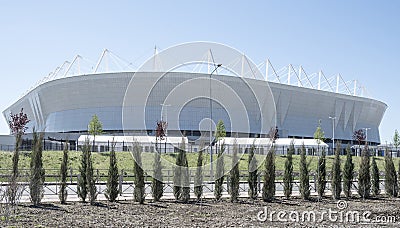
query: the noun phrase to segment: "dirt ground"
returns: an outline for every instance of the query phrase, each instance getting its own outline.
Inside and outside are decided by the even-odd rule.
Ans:
[[[269,227],[387,227],[400,227],[400,199],[383,198],[366,200],[354,199],[338,202],[329,198],[325,198],[318,202],[315,198],[311,201],[306,201],[299,199],[289,199],[278,198],[269,203],[258,200],[254,201],[247,199],[242,199],[237,203],[231,203],[228,198],[218,202],[210,200],[199,203],[193,202],[186,204],[173,201],[147,202],[143,205],[130,201],[119,202],[115,203],[101,202],[94,206],[85,203],[71,202],[66,205],[56,203],[50,204],[44,204],[39,207],[34,207],[28,203],[19,205],[14,217],[7,223],[2,216],[1,227],[9,227],[88,227],[131,227],[136,226],[167,227],[236,227],[240,226]],[[315,219],[312,220],[313,216],[306,216],[315,213]]]

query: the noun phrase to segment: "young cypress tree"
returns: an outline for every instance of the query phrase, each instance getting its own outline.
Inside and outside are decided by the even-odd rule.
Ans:
[[[133,152],[134,162],[134,172],[135,177],[134,182],[134,199],[135,201],[141,203],[139,204],[143,204],[145,199],[145,189],[144,176],[144,172],[142,166],[142,159],[141,157],[142,149],[138,142],[134,142],[133,149],[132,154]]]
[[[397,197],[398,193],[397,173],[396,172],[393,160],[391,156],[390,157],[388,148],[386,148],[385,153],[385,191],[388,196],[393,197]]]
[[[15,150],[12,159],[12,178],[16,180],[19,175],[18,165],[19,163],[19,148],[22,142],[22,136],[16,135],[16,141]]]
[[[87,161],[88,153],[90,150],[90,143],[88,138],[86,138],[84,144],[82,148],[81,161],[81,163],[79,169],[80,177],[79,175],[77,186],[77,190],[79,198],[81,198],[82,202],[85,202],[88,193],[87,184],[86,172],[87,168]]]
[[[89,201],[91,205],[94,205],[97,195],[96,181],[94,176],[94,172],[92,158],[92,154],[91,150],[88,150],[87,155],[87,166],[86,173],[87,185]]]
[[[160,154],[161,152],[156,151],[154,154],[153,172],[152,187],[152,194],[154,201],[159,201],[161,198],[163,194],[163,189],[164,185],[163,183],[162,166],[160,156],[161,158]]]
[[[109,167],[107,181],[107,186],[105,194],[106,198],[111,202],[115,202],[118,196],[119,192],[118,186],[119,184],[119,174],[116,156],[115,149],[115,144],[114,139],[111,144],[111,148],[109,160]]]
[[[12,159],[12,174],[10,179],[8,187],[6,189],[6,194],[8,201],[11,205],[15,205],[17,203],[16,200],[17,194],[22,190],[21,186],[18,182],[19,174],[18,166],[19,162],[19,151],[22,141],[22,137],[27,129],[26,125],[31,121],[28,118],[26,113],[23,112],[23,109],[21,109],[20,113],[14,114],[10,113],[10,118],[8,122],[11,132],[15,137],[15,150]]]
[[[331,182],[332,190],[332,195],[333,199],[340,199],[341,189],[342,184],[341,183],[342,176],[341,176],[340,157],[341,144],[339,141],[336,145],[335,152],[335,157],[332,166],[332,178]]]
[[[215,184],[214,195],[217,201],[218,200],[219,201],[222,195],[223,185],[222,187],[224,180],[224,172],[225,174],[224,167],[224,159],[223,154],[225,150],[225,142],[223,141],[220,145],[220,149],[218,152],[216,167],[216,176]]]
[[[306,200],[310,199],[310,192],[309,175],[308,164],[306,160],[306,149],[304,145],[304,143],[301,148],[300,165],[300,189],[299,187],[300,193],[301,195],[304,200]]]
[[[32,143],[31,147],[32,151],[30,155],[30,187],[29,185],[30,189],[31,201],[33,201],[32,196],[32,194],[34,194],[31,188],[33,187],[32,184],[34,184],[34,177],[35,179],[34,172],[34,166],[36,161],[37,155],[37,149],[36,145],[38,140],[38,135],[35,129],[36,128],[33,128],[32,137]]]
[[[41,133],[37,133],[34,128],[33,133],[33,141],[31,157],[30,168],[31,173],[30,178],[30,186],[29,184],[30,191],[30,195],[32,203],[36,206],[39,205],[43,197],[44,190],[43,186],[44,182],[44,172],[42,160],[42,144],[43,134]]]
[[[394,146],[398,157],[400,157],[400,150],[399,152],[398,148],[400,145],[400,135],[397,129],[396,128],[393,138],[393,146]]]
[[[291,196],[292,192],[293,184],[293,156],[295,149],[293,140],[292,140],[289,147],[285,163],[285,169],[283,178],[284,186],[284,194],[287,199]]]
[[[174,177],[173,181],[174,185],[173,190],[174,196],[176,200],[181,200],[187,196],[183,196],[183,188],[185,185],[186,172],[188,172],[188,171],[185,167],[185,162],[187,165],[185,142],[184,138],[182,136],[182,141],[179,150],[179,152],[176,158],[176,162],[174,172]]]
[[[61,176],[60,185],[59,197],[61,205],[66,203],[68,193],[66,188],[67,188],[68,162],[68,144],[67,139],[64,144],[63,157],[60,169],[60,178]]]
[[[275,193],[275,149],[274,145],[272,145],[267,154],[265,162],[264,181],[262,192],[262,197],[264,201],[269,202],[273,200]]]
[[[379,170],[376,162],[375,157],[372,157],[372,175],[371,179],[372,183],[372,194],[375,196],[379,195],[380,190],[379,185],[379,178],[380,178],[379,174]]]
[[[173,191],[175,199],[175,200],[179,200],[181,199],[182,187],[182,169],[183,161],[182,163],[183,158],[182,153],[183,155],[183,150],[179,148],[179,152],[176,158],[176,161],[174,169],[173,185]]]
[[[400,187],[400,161],[399,159],[398,166],[398,172],[397,177],[398,179],[397,178],[398,182],[397,186]],[[398,187],[397,190],[398,192]],[[398,193],[397,195],[399,195]]]
[[[354,177],[354,165],[352,159],[352,152],[349,144],[348,143],[346,150],[347,155],[346,156],[346,161],[344,166],[343,175],[343,190],[346,197],[346,198],[350,198],[351,196],[351,191],[352,181]]]
[[[258,177],[258,163],[257,159],[254,154],[255,148],[254,141],[252,146],[251,146],[249,155],[248,160],[248,170],[249,174],[248,181],[249,187],[248,194],[251,199],[257,199],[258,193],[258,187],[257,183]],[[236,150],[238,150],[237,142],[236,145]]]
[[[369,151],[367,146],[365,146],[362,152],[362,155],[359,169],[358,180],[358,193],[363,199],[367,199],[369,197],[370,193],[371,184],[370,179],[370,158]]]
[[[318,125],[315,132],[314,133],[314,138],[318,146],[317,147],[317,152],[318,158],[316,174],[317,172],[317,181],[316,186],[317,184],[318,199],[322,198],[323,195],[325,190],[326,184],[326,177],[325,148],[322,149],[325,150],[321,152],[320,144],[324,142],[325,138],[324,133],[321,126],[321,120],[318,120]],[[324,153],[324,155],[321,154]]]
[[[319,158],[317,167],[318,171],[317,170],[318,176],[317,185],[318,197],[321,198],[324,194],[324,193],[326,186],[326,152],[325,147],[323,147],[321,152],[321,156]]]
[[[224,123],[222,120],[219,120],[216,126],[215,137],[217,144],[216,149],[217,147],[217,155],[215,179],[215,186],[214,195],[216,199],[216,200],[220,200],[222,193],[223,188],[222,187],[224,180],[225,171],[224,168],[224,159],[223,154],[225,150],[225,143],[223,139],[226,135],[226,131]],[[222,142],[223,143],[219,143],[220,150],[218,152],[218,142]]]
[[[198,154],[196,171],[194,188],[194,192],[198,201],[200,201],[201,197],[203,193],[203,173],[202,169],[203,163],[203,148],[201,147]]]
[[[15,205],[17,202],[16,203],[17,197],[17,195],[20,190],[21,185],[18,184],[19,176],[19,171],[18,167],[19,163],[19,149],[22,142],[22,134],[17,134],[15,135],[16,137],[15,150],[12,157],[12,173],[11,177],[9,181],[9,185],[7,188],[7,195],[8,201],[11,205]]]
[[[240,177],[239,168],[238,149],[236,139],[233,146],[232,166],[232,168],[230,171],[230,188],[231,202],[236,202],[238,201],[239,191],[239,179]],[[249,187],[249,191],[250,193],[250,189]],[[254,157],[254,152],[253,155]]]
[[[182,167],[181,171],[182,175],[181,181],[182,179],[182,186],[181,191],[182,189],[181,197],[181,201],[185,203],[189,202],[190,198],[190,183],[189,170],[186,152],[186,150],[182,150]]]

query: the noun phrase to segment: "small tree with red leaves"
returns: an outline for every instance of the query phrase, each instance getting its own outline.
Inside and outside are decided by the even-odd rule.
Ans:
[[[160,143],[159,143],[160,145],[159,151],[161,154],[161,141],[165,139],[163,138],[166,137],[166,130],[168,125],[166,121],[160,120],[162,121],[157,121],[156,134],[156,149],[158,149],[157,146],[157,142],[159,139]]]
[[[23,112],[23,109],[21,109],[20,113],[16,114],[10,114],[9,127],[11,131],[12,134],[16,137],[15,146],[15,152],[13,156],[13,178],[15,178],[18,176],[18,172],[19,152],[19,148],[21,144],[22,138],[22,137],[25,133],[27,129],[26,125],[30,122],[30,121],[27,116],[28,115]]]
[[[157,122],[156,137],[160,138],[159,139],[159,140],[163,140],[165,136],[166,136],[165,131],[167,127],[167,122],[161,120]]]
[[[364,141],[365,143],[366,137],[365,133],[363,129],[359,129],[355,131],[354,132],[352,137],[354,141],[358,141],[357,142],[359,146],[360,146]]]
[[[362,143],[366,143],[366,135],[363,129],[359,129],[355,131],[354,132],[352,137],[355,142],[356,140],[358,144],[358,148],[355,150],[361,150],[361,145]]]
[[[268,136],[272,141],[272,143],[275,143],[276,139],[278,139],[280,137],[279,134],[279,130],[277,126],[273,127],[272,127],[269,132],[268,135]]]
[[[23,107],[20,112],[21,113],[15,114],[10,113],[10,115],[9,126],[12,134],[15,135],[21,135],[25,134],[25,133],[28,128],[26,125],[30,122],[30,121],[27,116],[27,114],[23,112]]]
[[[20,113],[16,114],[10,114],[9,127],[12,133],[15,137],[15,149],[12,160],[13,165],[11,177],[9,181],[9,185],[6,191],[7,197],[8,202],[12,205],[16,205],[17,196],[20,192],[20,188],[17,181],[19,175],[18,171],[19,155],[19,148],[22,141],[22,137],[25,133],[28,128],[26,126],[30,121],[27,116],[23,111],[23,109],[21,109]]]

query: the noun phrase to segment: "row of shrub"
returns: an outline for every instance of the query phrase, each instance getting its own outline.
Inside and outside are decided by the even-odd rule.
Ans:
[[[374,157],[371,157],[367,146],[364,147],[358,173],[354,173],[354,167],[350,146],[346,148],[347,154],[345,164],[341,166],[339,154],[341,149],[339,142],[336,146],[334,161],[332,167],[330,181],[332,197],[337,200],[343,196],[350,199],[354,179],[357,179],[357,191],[359,196],[364,199],[379,195],[381,190],[379,185],[380,173]],[[259,165],[255,153],[256,148],[253,144],[249,150],[247,179],[248,185],[248,198],[256,199],[260,190],[262,199],[268,202],[273,200],[275,196],[275,156],[274,145],[270,148],[263,162],[264,170],[259,172]],[[240,184],[238,145],[233,145],[232,166],[229,171],[224,170],[225,165],[223,155],[225,151],[225,145],[222,140],[217,144],[218,150],[215,174],[214,188],[213,192],[216,200],[221,200],[223,189],[223,184],[227,183],[231,202],[238,202]],[[92,205],[97,199],[96,179],[94,175],[90,143],[87,139],[82,149],[77,188],[78,195],[83,203],[87,198]],[[39,205],[43,197],[44,171],[42,163],[42,150],[41,146],[42,134],[34,133],[33,138],[34,146],[31,155],[30,193],[32,204]],[[182,147],[176,157],[176,165],[174,169],[173,186],[174,197],[178,201],[187,203],[190,199],[190,180],[185,147]],[[145,199],[145,174],[142,167],[141,156],[142,151],[139,143],[134,143],[132,150],[134,158],[134,200],[142,204]],[[109,158],[109,167],[105,197],[112,202],[117,200],[119,193],[119,172],[114,147],[112,146]],[[397,197],[400,178],[400,169],[397,173],[390,153],[385,153],[385,175],[384,182],[385,192],[388,196]],[[300,149],[299,178],[299,189],[301,197],[306,200],[310,199],[311,189],[309,175],[310,171],[306,156],[306,149],[303,145]],[[153,168],[153,180],[151,186],[153,201],[159,201],[163,195],[164,187],[160,154],[156,152],[154,157]],[[327,183],[326,156],[325,149],[320,148],[316,172],[316,190],[319,199],[325,195]],[[286,158],[283,179],[284,196],[289,199],[292,195],[294,182],[293,163],[294,145],[290,144]],[[68,147],[66,143],[64,149],[60,172],[60,185],[59,198],[61,203],[65,203],[67,199],[67,185]],[[203,177],[204,155],[201,149],[198,154],[196,172],[194,179],[194,191],[197,201],[203,197]],[[263,185],[259,190],[258,178],[261,173]],[[13,171],[12,179],[19,175],[17,169]],[[10,197],[12,192],[17,190],[12,188],[12,184],[10,180]],[[15,202],[16,193],[10,202]],[[18,160],[16,153],[12,160]]]
[[[347,154],[344,166],[340,165],[340,142],[336,146],[334,161],[332,166],[330,182],[333,199],[339,199],[343,196],[349,199],[352,195],[351,191],[354,179],[358,179],[357,193],[361,198],[366,199],[372,196],[378,196],[381,190],[379,183],[380,179],[379,170],[374,157],[371,158],[367,145],[364,147],[358,173],[355,173],[350,146],[346,148]],[[263,162],[264,168],[262,175],[263,188],[258,190],[259,165],[255,155],[255,145],[249,149],[248,164],[248,196],[252,199],[257,199],[259,190],[261,190],[262,200],[269,202],[275,198],[275,151],[272,145]],[[234,144],[232,158],[232,167],[227,173],[224,169],[225,165],[223,155],[225,151],[225,145],[223,142],[216,145],[218,149],[215,174],[214,188],[213,192],[216,200],[221,200],[223,189],[223,184],[227,183],[231,202],[237,202],[239,195],[239,168],[238,145]],[[188,163],[185,148],[181,148],[176,158],[176,165],[174,169],[173,186],[173,192],[176,200],[182,202],[188,202],[190,198]],[[141,160],[141,146],[136,142],[132,148],[132,153],[134,157],[134,171],[135,175],[134,184],[134,200],[142,204],[145,199],[145,183]],[[90,189],[93,172],[91,167],[89,141],[87,147],[83,147],[80,180],[86,178],[86,181],[78,181],[78,188],[79,197],[84,201],[86,197],[84,189]],[[301,197],[306,200],[311,198],[311,189],[309,175],[310,171],[306,156],[306,150],[303,145],[300,150],[299,177],[299,189]],[[387,152],[385,158],[385,180],[384,184],[386,194],[392,197],[398,197],[398,176],[392,159]],[[108,176],[106,195],[107,199],[112,202],[118,198],[118,178],[119,178],[114,149],[112,149],[110,155],[110,164]],[[294,145],[290,144],[286,158],[283,179],[284,196],[289,199],[292,195],[294,182],[293,163]],[[163,195],[164,187],[160,154],[156,152],[154,158],[153,180],[151,185],[153,200],[158,202]],[[316,190],[319,199],[325,195],[327,183],[326,156],[325,150],[321,147],[316,173]],[[201,150],[198,154],[196,173],[194,179],[194,191],[197,201],[203,197],[203,160],[204,154]],[[90,203],[95,200],[95,191],[89,192]],[[66,172],[62,167],[62,172]]]

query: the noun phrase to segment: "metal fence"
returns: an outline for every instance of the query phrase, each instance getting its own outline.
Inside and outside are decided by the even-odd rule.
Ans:
[[[59,193],[60,179],[59,170],[48,169],[45,173],[44,194],[46,196],[57,196]],[[118,185],[120,196],[132,196],[134,187],[134,170],[121,170],[119,177],[119,185]],[[69,168],[67,186],[68,196],[77,195],[77,182],[80,177],[78,170],[70,169]],[[106,188],[107,174],[108,170],[104,170],[96,169],[95,172],[96,183],[98,194],[104,194]],[[163,170],[163,175],[164,193],[168,194],[173,192],[173,170]],[[29,196],[29,170],[25,169],[20,170],[20,184],[25,187],[22,193]],[[11,176],[11,169],[0,169],[0,192],[4,190],[8,185],[8,180]],[[245,170],[240,170],[240,177],[239,192],[248,192],[248,172]],[[203,189],[204,193],[213,192],[214,188],[214,181],[212,181],[209,175],[204,175]],[[283,192],[283,171],[277,171],[275,185],[276,189],[276,193]],[[151,196],[152,171],[147,171],[145,174],[145,193]],[[309,175],[310,183],[310,192],[317,192],[317,177],[316,173],[312,173]],[[300,173],[294,173],[293,191],[298,191],[300,184],[298,178]],[[190,192],[194,194],[194,184],[195,172],[189,172],[190,184]],[[262,172],[258,174],[257,180],[258,192],[260,193],[263,186],[263,177]],[[230,184],[229,181],[229,174],[224,177],[223,192],[228,193]],[[327,173],[327,178],[326,191],[331,191],[330,178],[330,173]],[[356,191],[358,186],[356,178],[353,182],[352,190]],[[380,178],[380,185],[381,189],[384,189],[384,179]],[[381,172],[381,177],[384,175]]]

